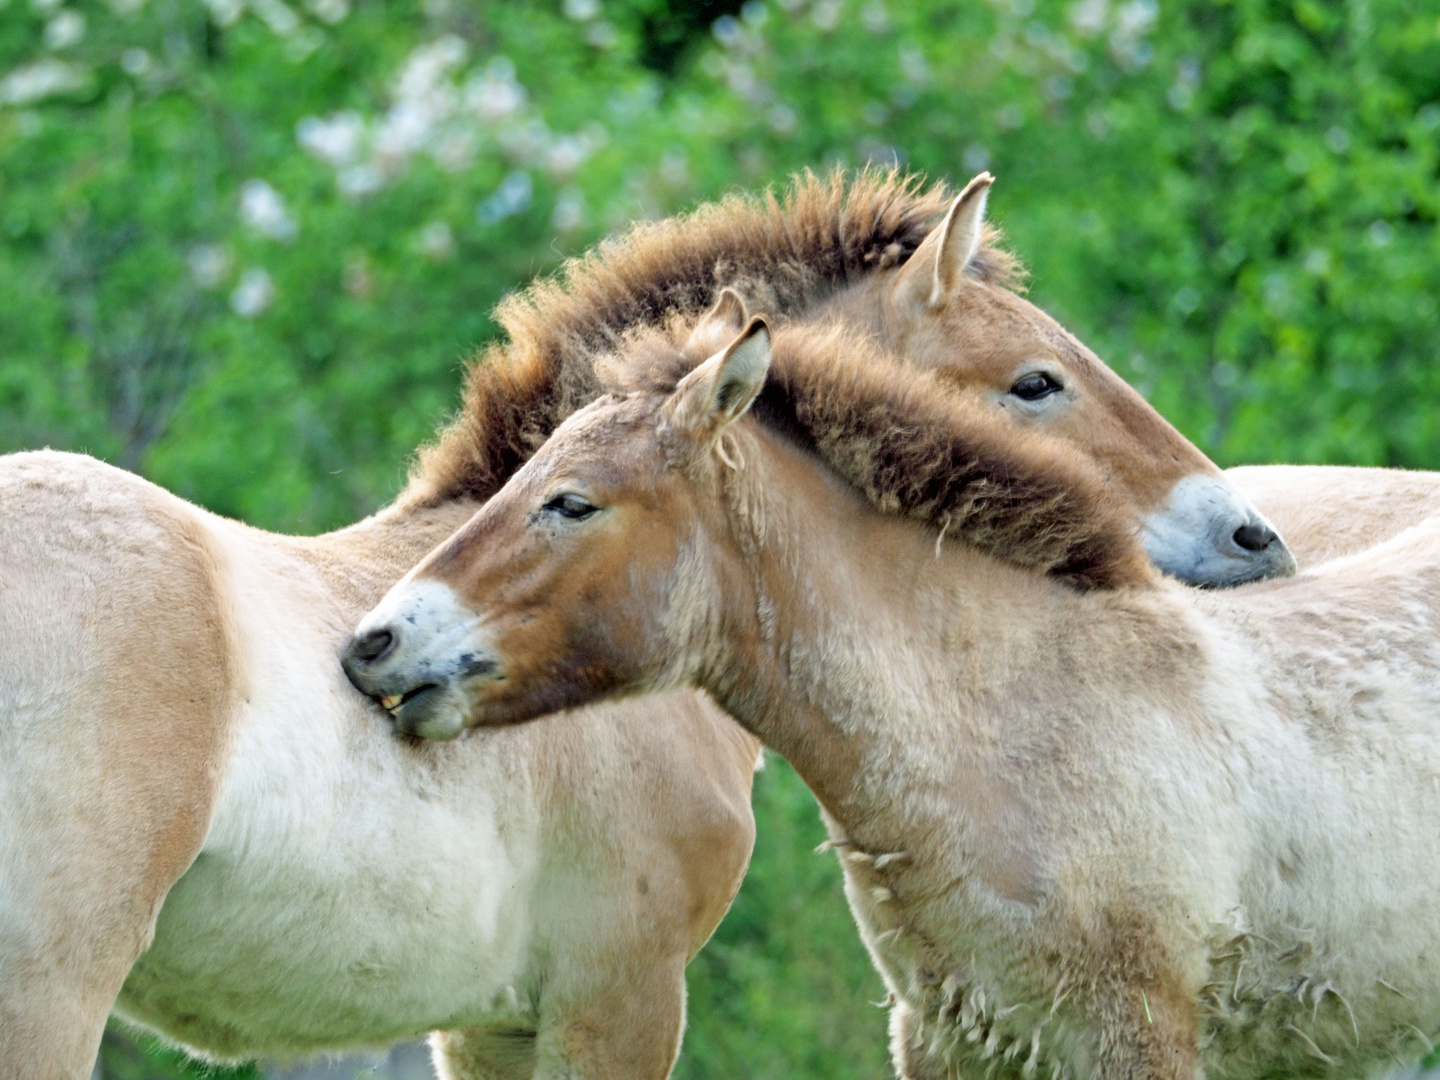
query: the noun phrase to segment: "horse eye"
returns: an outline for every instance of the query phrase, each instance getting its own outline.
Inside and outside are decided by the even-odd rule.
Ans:
[[[582,520],[596,513],[598,508],[580,496],[569,493],[554,496],[542,507],[544,511],[554,513],[569,520]]]
[[[1062,389],[1060,382],[1043,372],[1031,372],[1018,380],[1010,389],[1011,394],[1023,400],[1034,401],[1048,396]]]

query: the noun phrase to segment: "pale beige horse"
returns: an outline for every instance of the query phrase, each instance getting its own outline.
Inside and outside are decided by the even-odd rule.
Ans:
[[[696,696],[684,694],[550,727],[477,738],[449,753],[393,736],[387,717],[346,686],[334,659],[348,628],[416,558],[467,518],[568,412],[598,391],[589,355],[634,325],[704,309],[724,281],[762,289],[780,311],[798,314],[882,274],[892,279],[944,216],[949,196],[893,177],[866,177],[851,185],[802,180],[786,203],[734,199],[686,219],[645,227],[500,312],[512,338],[474,368],[464,409],[394,506],[349,530],[313,539],[279,537],[223,520],[90,458],[47,453],[10,456],[0,464],[0,614],[15,643],[0,663],[0,808],[0,1064],[22,1079],[86,1076],[109,1009],[216,1058],[292,1054],[441,1030],[436,1057],[447,1076],[664,1076],[675,1056],[683,1014],[682,967],[722,915],[743,870],[753,831],[747,800],[756,744]],[[1214,468],[1165,424],[1141,424],[1123,456],[1145,483],[1117,482],[1145,510],[1173,484]],[[1004,330],[1051,325],[1029,307]],[[1097,430],[1125,434],[1096,404]]]
[[[405,695],[422,685],[469,727],[521,723],[559,704],[697,685],[795,766],[822,802],[860,931],[893,994],[892,1053],[902,1077],[1167,1078],[1362,1075],[1427,1053],[1440,1026],[1440,899],[1430,875],[1440,855],[1440,519],[1431,518],[1381,546],[1291,579],[1221,592],[1190,591],[1155,573],[1102,473],[1055,442],[1019,431],[846,331],[782,330],[772,360],[769,333],[758,319],[707,361],[666,334],[641,336],[610,366],[619,391],[576,413],[479,513],[400,582],[358,627],[351,670],[374,694]],[[390,639],[385,657],[363,661],[374,635]]]
[[[135,478],[73,455],[19,455],[0,462],[0,616],[19,642],[0,663],[0,802],[10,825],[0,836],[0,1061],[18,1077],[84,1076],[116,992],[120,1012],[200,1051],[227,1058],[382,1041],[435,1027],[472,1031],[439,1041],[441,1066],[463,1076],[575,1068],[593,1075],[662,1075],[673,1058],[681,1019],[680,966],[718,920],[741,872],[749,842],[747,742],[690,698],[633,707],[617,722],[582,721],[571,732],[497,736],[447,755],[391,738],[383,716],[348,690],[333,661],[346,629],[412,561],[467,517],[569,412],[599,391],[588,358],[632,326],[702,309],[725,283],[756,291],[791,317],[828,302],[860,325],[964,321],[911,350],[915,363],[1000,376],[972,359],[1044,355],[1064,373],[1071,425],[1048,428],[1075,453],[1104,467],[1139,519],[1165,520],[1172,492],[1215,468],[1051,321],[1002,287],[1008,261],[983,244],[976,203],[894,177],[866,176],[851,184],[801,179],[786,201],[732,199],[687,218],[643,227],[500,310],[512,343],[493,349],[472,372],[465,407],[394,506],[348,531],[313,539],[281,538],[217,519]],[[904,309],[909,256],[926,245],[929,274],[960,221],[976,243],[964,290]],[[573,813],[572,783],[633,741],[696,768],[590,792]],[[1257,516],[1227,497],[1214,516],[1171,515],[1171,534],[1222,547]],[[1218,561],[1211,583],[1285,569],[1270,540],[1248,556]],[[961,311],[982,291],[994,325]],[[581,919],[566,906],[577,892],[593,894]],[[462,851],[452,822],[470,823]]]

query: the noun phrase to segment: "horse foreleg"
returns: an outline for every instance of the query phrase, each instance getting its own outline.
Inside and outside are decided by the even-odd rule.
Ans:
[[[514,1031],[477,1028],[465,1031],[438,1032],[431,1036],[430,1043],[434,1064],[439,1080],[528,1080],[535,1075],[537,1035],[532,1031]]]
[[[537,1045],[536,1080],[665,1080],[670,1074],[679,1051],[685,1016],[684,956],[678,956],[633,979],[614,983],[609,991],[558,1012],[554,1019],[543,1018]]]
[[[13,980],[7,977],[0,981],[0,1072],[9,1080],[83,1080],[91,1075],[109,1010],[110,998],[61,972],[37,972],[20,987],[12,987]],[[44,963],[45,957],[5,955],[6,975]]]

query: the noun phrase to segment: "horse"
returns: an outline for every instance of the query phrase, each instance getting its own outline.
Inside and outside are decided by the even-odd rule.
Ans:
[[[24,634],[0,664],[0,804],[10,825],[0,840],[0,1060],[19,1077],[84,1077],[110,1009],[212,1059],[292,1055],[436,1031],[437,1065],[448,1078],[572,1068],[589,1074],[665,1075],[683,1023],[682,964],[716,924],[743,872],[753,827],[746,801],[756,748],[703,700],[683,695],[528,733],[492,733],[444,756],[346,684],[336,660],[350,628],[417,559],[472,515],[564,417],[601,392],[590,361],[636,326],[699,314],[722,296],[708,333],[734,319],[738,288],[798,322],[813,308],[903,337],[909,319],[944,331],[912,338],[910,361],[945,370],[953,393],[968,394],[965,369],[993,382],[1042,352],[1062,411],[1023,413],[1029,371],[989,399],[997,414],[1043,431],[1107,470],[1149,535],[1179,536],[1177,573],[1210,585],[1288,570],[1284,546],[1246,502],[1223,493],[1211,514],[1165,510],[1180,486],[1213,483],[1215,467],[1045,315],[1004,287],[1016,272],[982,220],[987,178],[958,195],[893,173],[798,179],[786,199],[733,197],[683,218],[640,226],[502,305],[496,316],[509,337],[471,366],[462,410],[421,460],[398,500],[366,521],[323,537],[282,537],[223,521],[147,483],[82,456],[42,453],[0,459],[0,618]],[[604,787],[577,762],[603,762],[649,739],[655,752],[634,759],[700,762],[694,775]],[[906,267],[935,276],[960,242],[971,248],[963,290],[909,304]],[[603,899],[590,923],[555,905],[580,886]],[[462,851],[454,829],[435,829],[444,818],[471,825]],[[982,292],[991,321],[963,313]],[[568,956],[592,958],[589,972],[568,965]],[[425,898],[419,923],[405,897]],[[1231,541],[1246,528],[1253,552]]]
[[[568,717],[566,724],[477,736],[447,754],[418,740],[347,683],[336,661],[351,626],[422,555],[471,516],[563,417],[600,391],[590,357],[633,327],[702,311],[728,283],[764,296],[782,316],[842,300],[877,276],[892,280],[959,203],[942,185],[923,191],[907,177],[869,174],[855,181],[800,179],[786,200],[733,198],[683,219],[641,227],[499,309],[508,336],[470,369],[464,405],[391,506],[351,528],[314,538],[276,536],[210,514],[140,479],[79,455],[37,452],[0,460],[0,614],[17,643],[0,662],[0,788],[0,1062],[22,1079],[87,1076],[107,1013],[113,1011],[212,1061],[301,1054],[434,1032],[437,1067],[446,1078],[534,1075],[666,1076],[683,1026],[683,965],[714,928],[740,883],[754,831],[747,796],[759,745],[693,692]],[[1115,480],[1148,514],[1172,487],[1215,468],[1133,395],[1107,393],[1098,361],[1071,388],[1089,425],[1129,450]],[[1055,361],[1086,365],[1084,350],[1020,299],[991,336],[998,344],[1051,338]],[[1276,540],[1225,566],[1212,583],[1286,569]],[[1227,504],[1209,519],[1189,522],[1204,544],[1252,522],[1252,510]],[[983,243],[974,260],[1000,280],[1010,263]],[[1080,430],[1065,432],[1077,454],[1099,453]],[[943,303],[913,309],[914,319],[945,318]]]
[[[695,685],[795,766],[821,803],[859,930],[892,994],[891,1047],[898,1074],[910,1080],[962,1075],[1167,1078],[1357,1075],[1428,1052],[1440,1023],[1440,902],[1427,873],[1440,854],[1440,518],[1428,518],[1373,548],[1286,579],[1222,591],[1189,590],[1156,571],[1100,469],[949,394],[934,372],[918,372],[842,327],[769,330],[758,317],[708,359],[674,329],[638,334],[607,365],[611,393],[575,413],[471,520],[418,564],[358,626],[345,661],[357,686],[480,731],[523,723],[556,707]]]

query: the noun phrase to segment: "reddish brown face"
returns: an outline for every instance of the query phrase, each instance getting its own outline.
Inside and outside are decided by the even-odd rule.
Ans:
[[[683,523],[694,519],[683,485],[656,436],[658,397],[602,400],[568,420],[550,441],[473,519],[414,569],[363,621],[342,662],[354,685],[389,706],[402,730],[431,739],[453,738],[469,725],[517,723],[610,694],[652,687],[656,672],[646,669],[646,648],[683,586],[682,562],[695,546]]]
[[[1155,566],[1190,584],[1216,586],[1293,573],[1296,565],[1284,541],[1216,467],[1098,358],[1034,305],[977,274],[988,176],[981,175],[956,200],[948,217],[891,279],[878,282],[881,333],[888,348],[912,365],[934,371],[962,395],[1005,417],[1014,425],[1058,444],[1064,452],[1089,458],[1112,482],[1116,495],[1131,504],[1147,551]],[[854,302],[875,307],[876,298],[862,291]]]

